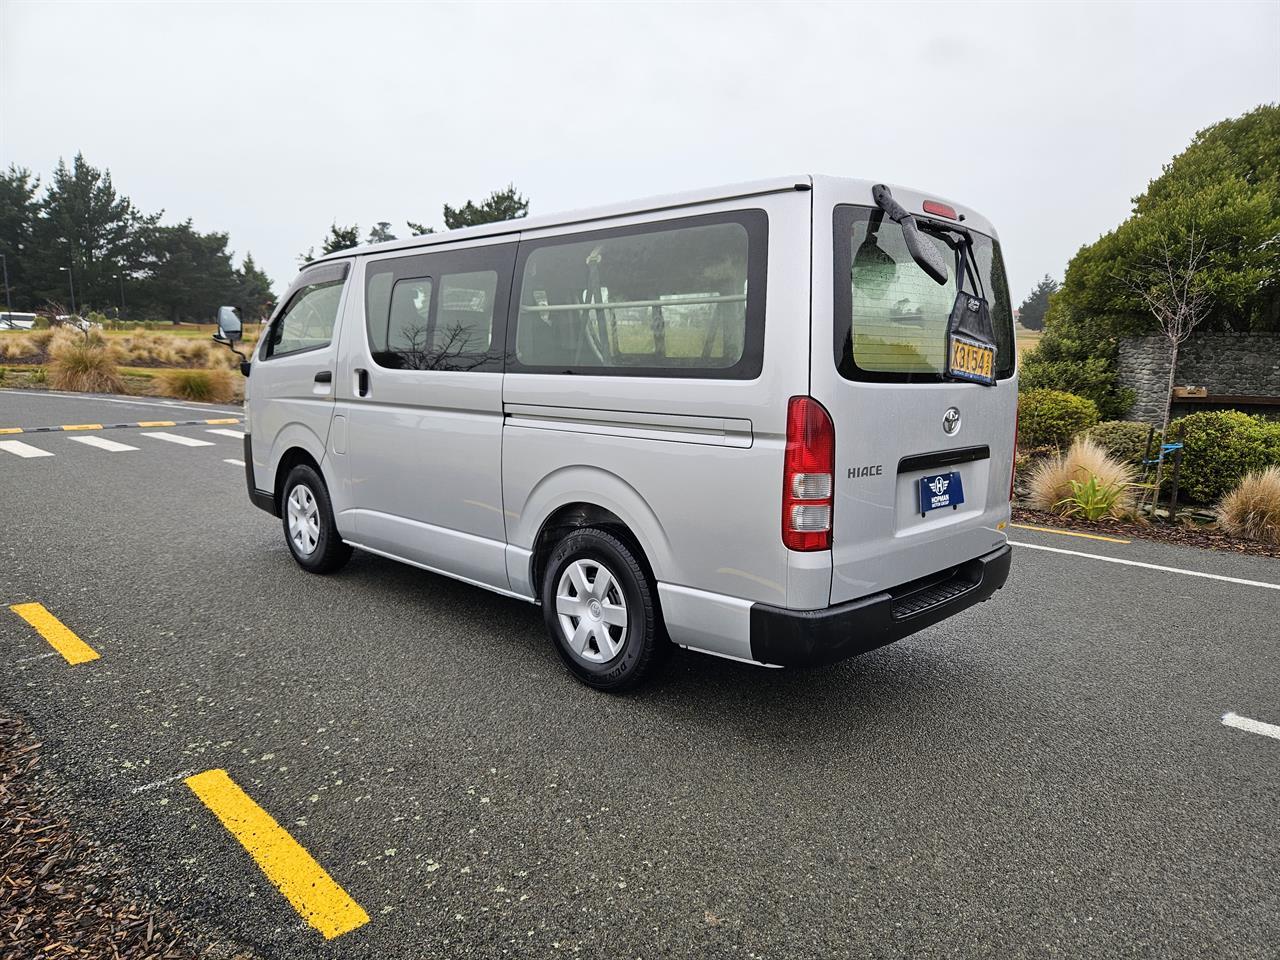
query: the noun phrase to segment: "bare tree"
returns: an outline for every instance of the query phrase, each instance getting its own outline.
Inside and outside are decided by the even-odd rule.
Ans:
[[[1209,261],[1207,243],[1196,231],[1193,225],[1185,241],[1175,241],[1166,236],[1161,236],[1156,254],[1148,259],[1142,268],[1120,277],[1134,294],[1141,299],[1157,322],[1161,334],[1168,343],[1169,369],[1161,431],[1162,442],[1167,441],[1180,347],[1208,314],[1212,301],[1203,279]],[[1153,506],[1158,501],[1163,463],[1161,456],[1158,461],[1154,487]]]

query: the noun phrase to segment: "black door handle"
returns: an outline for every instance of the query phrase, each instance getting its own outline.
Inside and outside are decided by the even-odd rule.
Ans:
[[[316,383],[331,383],[333,376],[332,371],[327,370],[316,373],[314,379]]]
[[[362,397],[369,395],[369,375],[367,369],[356,369],[357,381],[357,394]]]

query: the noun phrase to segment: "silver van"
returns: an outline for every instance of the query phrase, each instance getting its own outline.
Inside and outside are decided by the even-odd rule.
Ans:
[[[622,690],[649,676],[671,644],[769,667],[829,663],[890,643],[990,597],[1006,580],[1011,556],[1006,537],[1014,455],[1016,387],[1012,316],[1000,245],[990,222],[969,208],[910,189],[850,179],[799,176],[428,235],[335,253],[306,266],[281,300],[247,370],[245,459],[250,500],[282,520],[287,545],[302,568],[318,574],[338,570],[355,547],[540,605],[559,657],[580,680],[602,690]]]

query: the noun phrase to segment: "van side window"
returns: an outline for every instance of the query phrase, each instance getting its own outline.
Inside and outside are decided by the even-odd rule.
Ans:
[[[520,292],[514,315],[514,356],[508,368],[536,372],[664,376],[754,378],[762,364],[767,225],[765,212],[752,210],[730,214],[687,218],[521,243],[519,260]]]
[[[327,346],[331,343],[343,286],[343,278],[308,284],[296,290],[284,314],[273,324],[263,357],[280,356]]]
[[[495,319],[504,318],[509,294],[514,244],[497,247],[436,253],[375,262],[368,266],[366,288],[366,325],[370,351],[376,365],[397,369],[466,371],[502,369],[502,337],[495,338]]]

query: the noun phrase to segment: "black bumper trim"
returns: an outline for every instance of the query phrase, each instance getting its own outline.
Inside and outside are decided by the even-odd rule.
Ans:
[[[988,445],[974,446],[914,455],[903,458],[899,461],[897,470],[898,474],[949,466],[991,458]]]
[[[250,435],[246,433],[243,439],[243,453],[245,468],[247,489],[249,498],[254,505],[276,517],[280,516],[278,505],[273,493],[259,491],[256,487],[254,474]]]
[[[1006,583],[1011,561],[1011,545],[1006,545],[943,574],[832,607],[811,611],[792,610],[756,603],[750,609],[750,640],[752,659],[762,663],[786,666],[829,664],[881,647],[925,628],[990,597]],[[949,597],[904,616],[894,616],[895,607],[900,611],[916,607],[909,600],[929,590]]]

